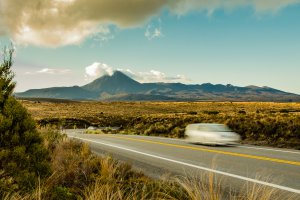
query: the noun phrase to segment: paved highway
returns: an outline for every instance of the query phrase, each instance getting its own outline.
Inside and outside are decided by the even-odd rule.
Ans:
[[[136,168],[142,169],[145,173],[151,176],[158,177],[166,173],[177,175],[199,176],[202,172],[214,173],[217,178],[221,180],[222,185],[227,185],[233,188],[252,183],[278,189],[285,194],[292,194],[300,197],[300,151],[265,147],[260,147],[244,145],[240,145],[233,147],[216,147],[191,144],[183,140],[157,137],[126,135],[117,135],[103,134],[97,135],[83,134],[83,130],[67,130],[66,132],[69,137],[79,139],[90,144],[93,151],[100,154],[106,153],[111,154],[119,159],[129,162]]]

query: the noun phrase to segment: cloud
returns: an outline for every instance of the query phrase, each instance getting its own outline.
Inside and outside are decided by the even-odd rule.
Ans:
[[[148,72],[134,72],[129,69],[118,69],[118,71],[120,71],[124,73],[135,80],[142,83],[157,82],[173,83],[177,82],[184,83],[188,83],[192,81],[183,75],[169,76],[164,73],[160,71],[155,70],[151,70]]]
[[[38,71],[32,72],[25,72],[26,75],[32,75],[41,74],[56,75],[62,75],[71,73],[71,70],[69,69],[58,69],[48,68],[44,68]]]
[[[96,41],[100,41],[101,42],[110,40],[114,38],[113,33],[112,35],[111,31],[108,26],[100,26],[99,28],[98,26],[98,31],[92,35],[94,40]]]
[[[94,62],[94,63],[86,67],[85,68],[85,81],[91,81],[104,75],[109,75],[109,76],[113,75],[114,71],[120,71],[122,72],[133,79],[142,83],[153,82],[167,82],[165,83],[177,82],[188,83],[192,81],[183,75],[169,76],[164,73],[160,71],[155,70],[151,70],[148,72],[135,72],[127,68],[128,69],[118,68],[116,69],[106,64],[97,62]]]
[[[114,69],[106,64],[96,62],[91,65],[86,67],[85,70],[85,80],[88,81],[93,80],[104,75],[112,75],[114,70],[112,70]]]
[[[5,28],[3,19],[0,18],[0,36],[3,35],[7,34],[6,33],[6,29]]]
[[[77,44],[81,42],[86,38],[98,33],[105,33],[101,27],[113,24],[121,28],[126,28],[138,26],[148,20],[159,12],[165,5],[167,0],[105,0],[25,0],[21,1],[17,0],[0,0],[0,17],[2,20],[1,27],[5,27],[2,33],[5,32],[20,44],[31,44],[43,46],[54,47],[72,44]]]
[[[145,33],[145,37],[149,38],[147,39],[149,40],[153,40],[151,39],[162,37],[163,35],[160,27],[158,28],[153,28],[149,25],[147,28],[147,29]]]
[[[212,1],[204,0],[175,0],[175,2],[170,5],[172,11],[178,14],[182,15],[190,11],[195,10],[206,11],[211,14],[214,10],[221,9],[234,9],[239,7],[243,7],[250,6],[254,8],[256,12],[275,12],[287,6],[300,3],[300,0],[210,0]]]
[[[19,44],[31,44],[39,46],[54,47],[73,44],[79,44],[87,38],[97,35],[104,35],[108,36],[107,31],[108,27],[112,25],[121,28],[128,28],[142,25],[153,17],[159,15],[164,9],[169,11],[178,15],[183,15],[192,10],[197,10],[211,12],[217,9],[233,9],[239,7],[251,6],[258,12],[273,12],[287,6],[299,3],[300,0],[214,0],[210,1],[206,0],[113,0],[19,0],[0,0],[0,34],[9,36]],[[154,35],[160,35],[161,31],[154,29]]]
[[[158,20],[158,25],[156,27],[152,25],[148,25],[146,30],[145,33],[145,37],[147,37],[149,41],[150,40],[157,38],[163,37],[163,35],[161,25],[161,19]]]

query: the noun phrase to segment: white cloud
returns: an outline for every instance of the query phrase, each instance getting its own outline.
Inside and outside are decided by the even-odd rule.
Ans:
[[[120,28],[127,28],[139,26],[156,14],[165,6],[166,0],[115,0],[112,1],[108,0],[54,0],[26,0],[22,1],[16,0],[0,0],[0,8],[1,30],[1,34],[9,35],[15,41],[19,44],[31,44],[39,46],[55,47],[73,44],[78,44],[89,37],[100,34],[100,41],[109,37],[103,37],[103,35],[108,36],[107,30],[103,30],[102,26],[114,25]]]
[[[73,27],[69,29],[64,30],[60,29],[55,30],[50,27],[46,27],[46,28],[42,30],[38,30],[25,25],[19,28],[18,32],[13,33],[12,37],[14,41],[19,44],[25,45],[32,44],[38,46],[43,46],[52,47],[63,46],[73,44],[79,44],[86,38],[93,34],[102,34],[98,30],[93,23],[81,22],[83,23],[79,23],[77,27]]]
[[[149,41],[150,40],[151,40],[155,38],[159,38],[163,36],[162,32],[161,27],[155,27],[155,28],[150,25],[148,25],[148,26],[145,33],[145,37],[147,37]]]
[[[142,83],[158,82],[173,83],[179,82],[182,83],[189,83],[192,81],[183,75],[169,76],[167,75],[163,72],[156,70],[151,70],[148,72],[134,72],[129,69],[117,69],[120,71],[124,73],[135,80]]]
[[[71,70],[69,69],[59,69],[47,68],[43,68],[43,69],[33,72],[25,72],[26,75],[31,75],[42,74],[57,75],[62,75],[71,73]]]
[[[126,69],[122,68],[119,68],[115,69],[112,67],[108,65],[103,63],[96,62],[91,65],[86,67],[85,68],[85,81],[91,81],[95,79],[105,75],[109,75],[109,76],[113,75],[114,71],[120,71],[135,80],[142,83],[157,82],[173,83],[178,82],[185,83],[189,83],[192,81],[183,75],[169,76],[162,72],[157,70],[151,70],[147,72],[135,72],[127,68]]]
[[[256,12],[275,12],[284,7],[295,4],[299,4],[300,0],[204,0],[108,0],[27,0],[0,0],[0,35],[7,35],[19,44],[31,44],[39,46],[54,47],[80,43],[89,37],[99,35],[101,40],[110,38],[111,33],[101,27],[113,25],[120,28],[129,28],[143,25],[152,18],[159,15],[164,9],[169,11],[178,15],[182,15],[193,10],[202,11],[212,13],[217,9],[232,9],[249,6],[253,7]],[[151,31],[149,30],[145,35],[151,38],[161,36],[161,28],[155,28]]]
[[[254,8],[255,11],[260,13],[269,12],[275,12],[287,6],[300,3],[300,0],[209,0],[175,0],[170,5],[171,9],[176,13],[180,15],[182,15],[192,10],[194,10],[205,11],[211,14],[214,10],[221,9],[236,9],[236,8],[249,6]]]
[[[114,38],[114,36],[111,31],[109,27],[105,25],[103,26],[99,26],[97,31],[92,36],[95,41],[97,41],[101,42],[110,40]]]
[[[161,19],[158,19],[156,23],[157,24],[152,24],[148,25],[144,35],[149,39],[147,40],[153,40],[151,39],[159,38],[164,36],[162,32],[162,24],[161,26],[162,22]]]
[[[86,67],[85,70],[85,80],[88,81],[95,79],[104,75],[112,75],[113,73],[113,68],[107,65],[107,64],[95,62],[91,65]]]

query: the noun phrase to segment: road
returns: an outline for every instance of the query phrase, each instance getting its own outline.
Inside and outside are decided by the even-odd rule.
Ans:
[[[248,145],[229,146],[223,147],[218,146],[216,147],[191,144],[183,140],[157,137],[126,135],[121,135],[101,134],[97,135],[89,134],[83,134],[83,130],[67,130],[66,132],[69,137],[79,139],[90,144],[93,151],[100,154],[107,153],[112,155],[117,158],[130,163],[136,168],[141,169],[148,175],[154,177],[158,177],[167,173],[174,175],[192,176],[197,176],[204,172],[213,173],[217,179],[221,180],[222,185],[230,185],[232,188],[244,186],[248,183],[252,183],[278,189],[285,194],[292,194],[300,197],[300,151],[294,150],[252,146]]]

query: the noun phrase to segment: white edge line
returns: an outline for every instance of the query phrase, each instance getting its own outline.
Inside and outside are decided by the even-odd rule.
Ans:
[[[259,147],[245,146],[239,145],[241,146],[235,146],[237,147],[244,148],[257,149],[261,150],[274,151],[287,153],[300,154],[300,152],[293,151],[283,150],[276,149],[266,148]]]
[[[175,163],[203,170],[231,177],[238,179],[239,179],[256,183],[263,185],[264,185],[286,191],[295,193],[300,194],[300,190],[275,184],[262,181],[246,177],[240,176],[238,175],[225,172],[195,165],[179,161],[150,154],[134,150],[109,144],[101,142],[93,141],[94,140],[85,139],[78,137],[73,136],[69,136],[69,137],[74,138],[81,140],[90,142],[104,145],[120,149],[128,151],[147,156],[159,159],[164,160]]]

